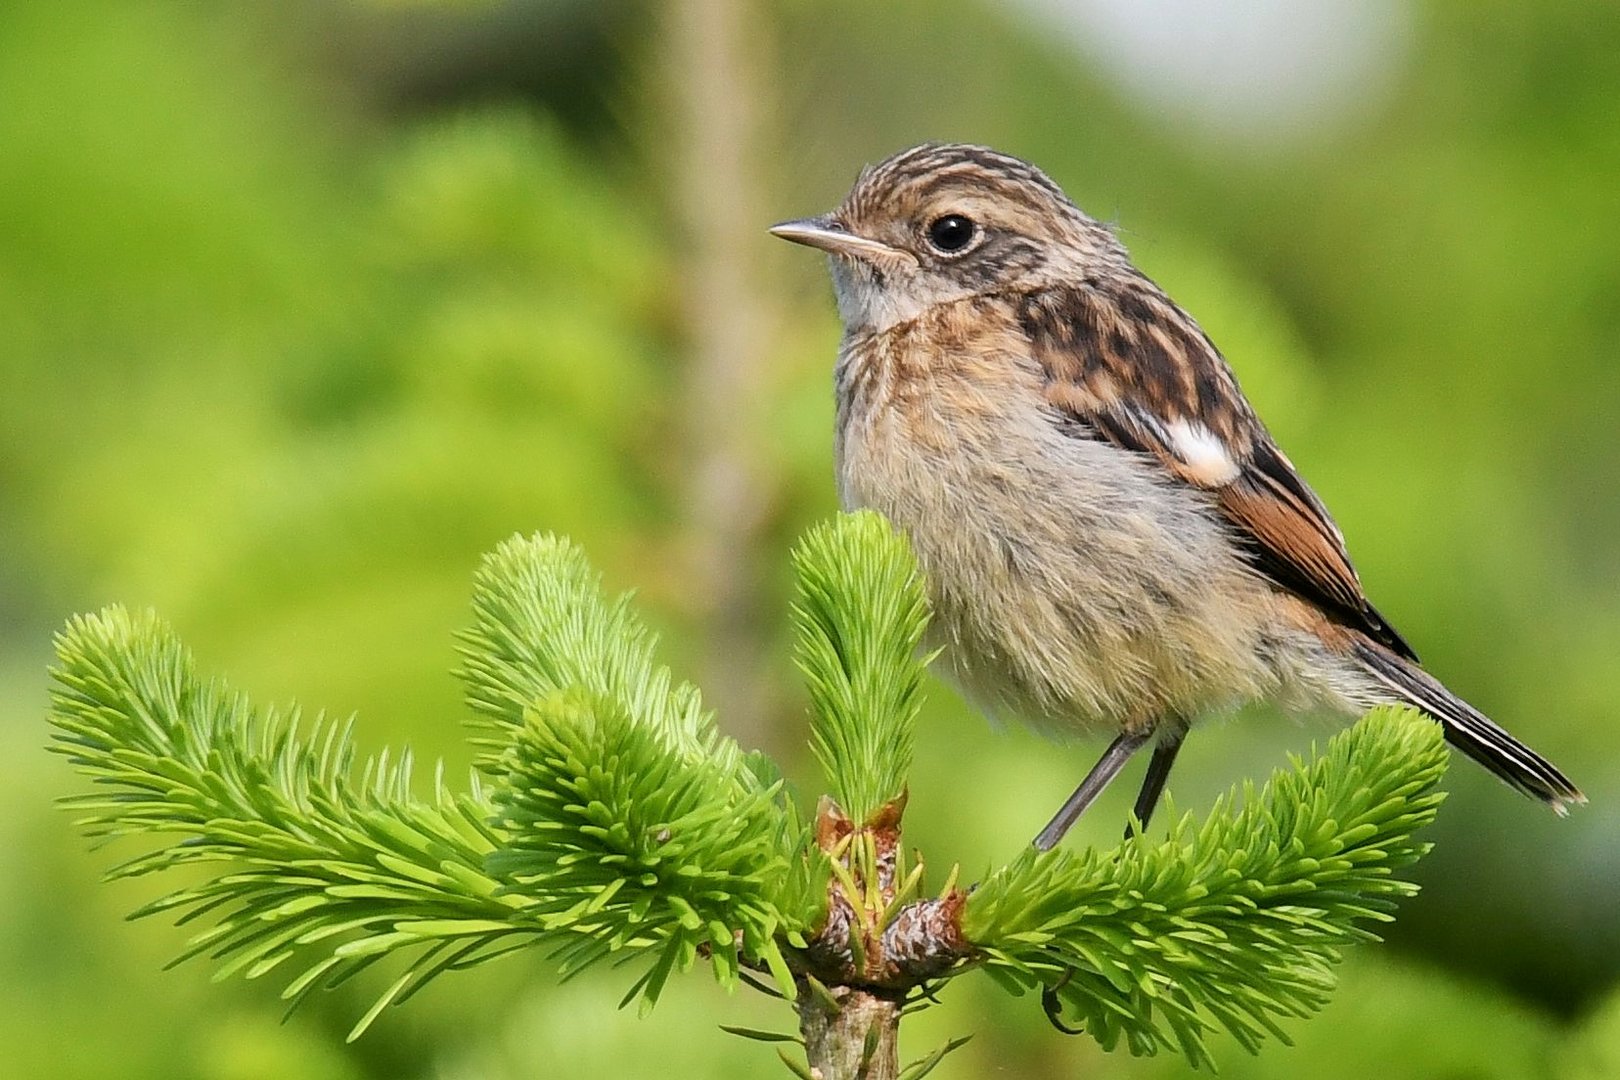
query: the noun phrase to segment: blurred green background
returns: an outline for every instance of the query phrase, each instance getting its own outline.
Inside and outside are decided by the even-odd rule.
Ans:
[[[213,984],[203,963],[161,973],[186,931],[121,919],[160,883],[98,884],[108,853],[88,854],[52,798],[76,789],[65,764],[41,751],[49,636],[68,613],[115,601],[160,608],[212,669],[259,698],[358,713],[363,748],[402,743],[466,766],[452,652],[477,555],[514,531],[561,530],[584,542],[615,588],[638,587],[678,669],[701,679],[726,728],[778,755],[814,793],[785,643],[786,545],[832,508],[830,370],[838,332],[821,265],[764,234],[769,222],[831,207],[863,164],[925,137],[982,141],[1035,160],[1125,239],[1142,265],[1205,323],[1297,464],[1335,509],[1373,597],[1445,679],[1567,768],[1593,803],[1562,823],[1461,763],[1413,900],[1383,946],[1352,956],[1334,1006],[1256,1059],[1221,1041],[1226,1077],[1601,1078],[1620,1076],[1620,754],[1613,750],[1620,695],[1620,17],[1597,0],[1322,0],[1296,5],[1114,0],[866,3],[856,0],[188,5],[0,4],[0,990],[0,1075],[23,1077],[314,1078],[743,1077],[779,1069],[768,1049],[721,1034],[718,1022],[786,1027],[780,1006],[689,978],[645,1021],[615,1010],[624,972],[559,987],[538,955],[443,980],[350,1047],[341,1038],[377,985],[333,993],[282,1026],[274,982]],[[909,835],[938,865],[961,859],[969,877],[1016,852],[1092,759],[1094,746],[1053,753],[1024,731],[995,732],[937,685],[921,731]],[[1050,1031],[1035,1006],[964,978],[906,1030],[911,1056],[967,1031],[978,1037],[935,1075],[1179,1077],[1179,1061],[1133,1061]],[[1327,730],[1258,714],[1195,733],[1171,790],[1194,811],[1237,778],[1260,776]],[[1087,819],[1087,839],[1111,840],[1129,790]]]

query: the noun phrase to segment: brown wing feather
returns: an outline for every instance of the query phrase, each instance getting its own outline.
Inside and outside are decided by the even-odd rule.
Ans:
[[[1069,423],[1130,450],[1151,454],[1181,481],[1210,491],[1256,566],[1276,584],[1313,603],[1341,623],[1359,630],[1413,661],[1416,654],[1367,600],[1338,529],[1323,505],[1274,443],[1248,404],[1223,358],[1193,320],[1146,278],[1031,292],[1024,300],[1020,318],[1046,378],[1048,401]],[[1219,467],[1182,456],[1170,433],[1179,424],[1195,424],[1220,444]]]

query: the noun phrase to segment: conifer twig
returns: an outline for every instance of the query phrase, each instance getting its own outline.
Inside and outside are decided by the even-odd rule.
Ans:
[[[136,913],[211,919],[184,948],[248,979],[291,971],[284,995],[293,1004],[396,956],[404,965],[352,1033],[438,976],[539,944],[570,974],[612,959],[644,958],[627,996],[651,1008],[672,976],[704,961],[727,986],[764,976],[796,1009],[811,1076],[898,1077],[898,1025],[945,981],[980,969],[1016,995],[1034,992],[1104,1046],[1146,1055],[1172,1049],[1207,1067],[1209,1034],[1222,1029],[1252,1051],[1325,1003],[1343,947],[1365,941],[1415,887],[1394,877],[1427,850],[1413,835],[1436,816],[1446,755],[1438,726],[1413,713],[1379,709],[1331,740],[1320,754],[1220,800],[1201,822],[1184,815],[1161,841],[1135,835],[1115,852],[1025,851],[967,893],[953,867],[940,894],[922,896],[922,864],[901,842],[928,610],[905,540],[876,516],[858,513],[814,531],[798,549],[797,656],[810,690],[812,743],[832,792],[805,823],[774,765],[720,734],[696,692],[655,661],[655,643],[624,597],[608,598],[580,551],[556,537],[509,540],[486,559],[475,580],[473,627],[463,636],[463,675],[483,757],[461,793],[436,774],[427,795],[415,792],[408,753],[358,761],[346,726],[255,706],[217,680],[204,679],[172,631],[158,617],[114,608],[73,619],[58,637],[51,710],[56,746],[94,786],[65,801],[97,844],[142,835],[160,844],[112,869],[114,878],[204,868]],[[907,1080],[936,1065],[943,1051],[917,1061]]]

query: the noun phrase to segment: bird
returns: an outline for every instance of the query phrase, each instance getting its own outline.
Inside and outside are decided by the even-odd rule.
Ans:
[[[965,698],[994,716],[1009,713],[1060,739],[1112,733],[1108,748],[1033,843],[1050,850],[1139,750],[1154,745],[1127,831],[1146,828],[1188,732],[1199,720],[1257,701],[1288,712],[1357,715],[1386,703],[1414,707],[1442,725],[1447,742],[1511,786],[1563,814],[1586,799],[1563,772],[1426,672],[1409,644],[1368,600],[1335,520],[1256,415],[1223,355],[1197,322],[1134,264],[1114,231],[1085,213],[1042,170],[1017,157],[965,143],[924,143],[862,170],[847,197],[830,213],[776,224],[772,235],[826,253],[843,330],[835,371],[837,484],[843,508],[876,510],[910,540],[934,611],[927,637]]]

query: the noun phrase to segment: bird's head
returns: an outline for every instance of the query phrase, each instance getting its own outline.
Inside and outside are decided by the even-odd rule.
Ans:
[[[1109,231],[1078,208],[1043,172],[1021,160],[976,145],[931,143],[908,149],[863,172],[841,205],[826,215],[780,223],[770,230],[776,236],[827,251],[839,309],[847,332],[880,332],[914,319],[933,306],[973,295],[1084,277],[1092,270],[1123,264],[1126,254]]]

